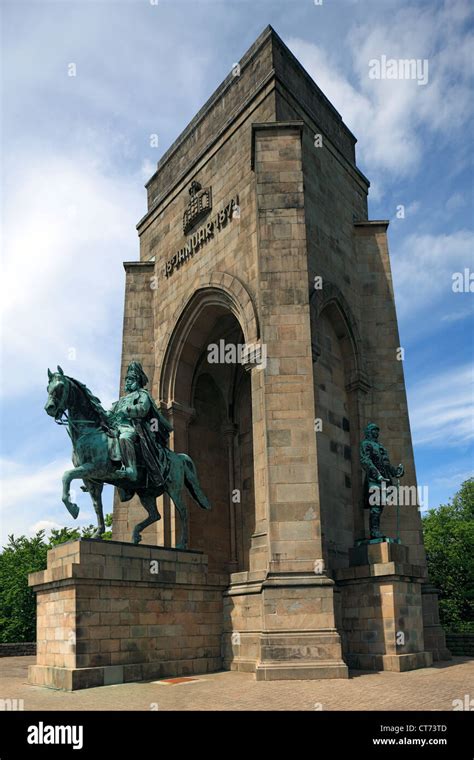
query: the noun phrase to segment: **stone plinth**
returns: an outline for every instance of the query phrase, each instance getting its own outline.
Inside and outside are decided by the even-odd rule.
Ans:
[[[29,575],[29,584],[37,593],[37,662],[29,671],[29,683],[55,688],[71,690],[125,682],[210,672],[222,668],[221,648],[223,576],[208,573],[206,555],[198,552],[177,550],[115,542],[81,539],[61,545],[49,551],[47,570]]]
[[[408,547],[398,543],[383,540],[376,543],[370,542],[364,543],[349,550],[349,562],[350,566],[361,566],[368,565],[383,564],[394,561],[401,563],[408,563]]]
[[[432,653],[433,661],[448,660],[452,658],[446,643],[446,636],[439,619],[438,590],[429,583],[425,583],[422,587],[422,606],[424,625],[424,636],[426,649]]]
[[[425,649],[421,598],[423,584],[426,580],[426,568],[408,563],[408,547],[394,543],[382,542],[358,546],[350,551],[350,567],[338,570],[335,574],[337,584],[342,593],[342,616],[344,659],[350,667],[359,669],[403,671],[432,665],[432,654]]]
[[[224,598],[224,666],[234,670],[254,672],[257,680],[286,680],[334,678],[348,678],[348,668],[342,657],[341,640],[335,624],[333,591],[334,583],[331,579],[302,573],[270,574],[263,580],[250,573],[236,573],[231,576],[231,584]]]

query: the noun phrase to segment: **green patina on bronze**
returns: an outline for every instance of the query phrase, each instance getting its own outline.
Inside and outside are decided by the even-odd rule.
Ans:
[[[366,427],[364,432],[365,436],[360,445],[360,463],[366,474],[364,484],[364,507],[370,510],[369,524],[370,528],[370,539],[377,539],[383,537],[380,528],[380,520],[384,506],[381,492],[383,485],[389,486],[393,485],[393,478],[398,479],[404,475],[404,467],[400,463],[396,468],[391,465],[388,452],[378,440],[380,428],[374,423],[369,423]],[[380,495],[377,500],[377,491]]]
[[[62,501],[72,516],[76,519],[80,510],[70,499],[70,484],[75,479],[82,479],[84,484],[81,488],[90,494],[97,517],[97,529],[93,537],[100,538],[105,531],[101,494],[105,483],[117,486],[121,501],[129,501],[136,493],[148,514],[147,518],[135,526],[131,541],[136,544],[141,541],[141,530],[161,518],[156,506],[156,498],[167,492],[175,505],[181,518],[181,534],[177,548],[186,549],[188,541],[188,522],[187,507],[181,495],[184,485],[198,504],[205,509],[210,509],[209,501],[200,487],[194,463],[188,455],[171,451],[167,446],[172,426],[161,413],[145,386],[149,381],[139,362],[133,361],[128,368],[125,383],[126,394],[115,403],[110,411],[105,411],[100,402],[83,383],[65,375],[60,366],[54,374],[48,369],[48,398],[44,409],[59,424],[65,425],[72,442],[74,468],[64,473]]]

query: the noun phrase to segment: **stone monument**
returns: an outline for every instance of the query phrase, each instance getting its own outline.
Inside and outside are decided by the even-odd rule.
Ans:
[[[378,510],[365,509],[364,472],[358,451],[367,425],[376,419],[393,462],[403,462],[403,484],[417,489],[402,362],[398,360],[399,339],[387,239],[388,221],[367,219],[368,180],[356,166],[355,138],[338,113],[272,28],[268,26],[164,155],[147,184],[148,209],[138,224],[140,259],[126,263],[121,387],[131,362],[141,362],[157,410],[168,423],[169,449],[191,456],[212,510],[189,509],[189,551],[178,550],[181,526],[166,492],[157,500],[162,519],[143,526],[141,547],[129,542],[135,526],[144,520],[143,506],[136,494],[125,502],[117,490],[113,518],[113,542],[79,540],[49,553],[47,572],[35,574],[30,581],[38,592],[38,663],[31,676],[34,682],[69,688],[225,668],[253,672],[257,679],[347,678],[348,667],[399,670],[422,667],[449,656],[438,617],[436,590],[429,586],[419,510],[416,502]],[[382,478],[398,479],[402,470],[396,468]]]

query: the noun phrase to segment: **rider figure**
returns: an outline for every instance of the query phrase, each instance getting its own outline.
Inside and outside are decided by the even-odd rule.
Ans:
[[[138,479],[135,445],[139,437],[134,422],[148,421],[155,425],[152,429],[161,445],[166,447],[172,426],[157,408],[149,392],[143,387],[148,383],[148,379],[140,363],[132,360],[128,367],[125,380],[125,388],[126,394],[115,403],[108,414],[108,420],[113,428],[117,431],[122,461],[122,468],[114,473],[119,477],[134,482]]]

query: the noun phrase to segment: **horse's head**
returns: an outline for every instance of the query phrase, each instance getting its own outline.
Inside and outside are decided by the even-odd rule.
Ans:
[[[48,415],[55,418],[55,420],[60,420],[66,409],[69,392],[69,383],[68,379],[64,374],[62,369],[58,365],[57,372],[52,373],[48,368],[48,387],[47,385],[48,398],[44,408]]]

